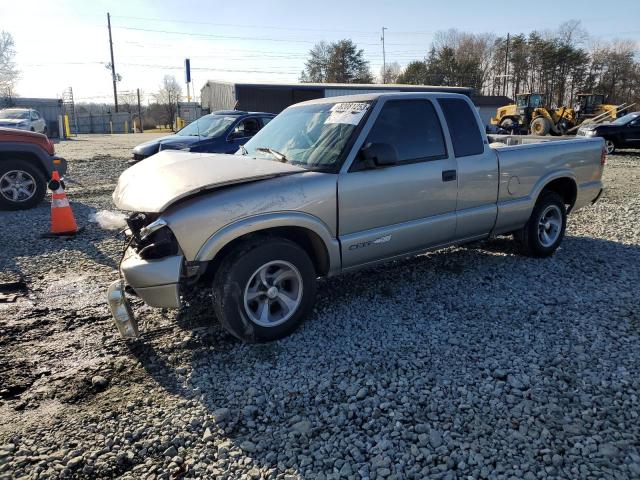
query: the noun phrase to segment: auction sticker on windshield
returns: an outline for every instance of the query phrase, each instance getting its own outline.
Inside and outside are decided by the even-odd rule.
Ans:
[[[331,109],[331,113],[325,122],[327,124],[331,124],[336,123],[357,125],[365,114],[369,106],[369,103],[357,102],[352,102],[350,103],[336,103]]]

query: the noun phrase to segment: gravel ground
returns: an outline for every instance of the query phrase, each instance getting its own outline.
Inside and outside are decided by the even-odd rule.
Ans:
[[[111,208],[110,193],[140,135],[89,136],[58,144],[57,151],[70,160],[68,192],[84,232],[72,240],[38,238],[48,228],[49,208],[46,204],[27,212],[0,212],[1,240],[0,274],[6,279],[23,276],[29,292],[12,303],[0,303],[0,478],[322,478],[569,479],[640,478],[640,300],[640,152],[629,152],[609,157],[605,174],[606,192],[597,204],[571,215],[566,240],[554,257],[542,260],[520,257],[508,239],[437,252],[321,282],[315,314],[292,337],[264,345],[240,345],[211,319],[207,291],[193,296],[189,310],[171,312],[135,305],[144,333],[140,341],[127,343],[118,338],[104,301],[104,290],[114,275],[122,242],[86,220],[92,211]]]

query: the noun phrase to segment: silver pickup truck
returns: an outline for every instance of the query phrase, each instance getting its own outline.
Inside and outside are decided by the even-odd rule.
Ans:
[[[300,324],[313,305],[317,279],[403,256],[503,234],[513,234],[525,253],[538,258],[552,255],[563,239],[568,213],[595,202],[601,194],[605,153],[602,138],[575,138],[486,136],[478,114],[467,96],[448,93],[380,93],[313,100],[288,107],[246,144],[236,155],[202,154],[168,150],[123,172],[112,198],[119,209],[134,212],[128,217],[127,246],[120,267],[120,277],[108,288],[108,302],[121,335],[137,336],[137,324],[126,295],[135,294],[152,307],[180,308],[182,293],[200,283],[211,288],[213,301],[212,320],[214,315],[231,334],[245,341],[265,341],[285,336]]]

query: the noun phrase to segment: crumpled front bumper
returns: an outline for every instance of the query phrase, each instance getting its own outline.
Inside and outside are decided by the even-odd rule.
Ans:
[[[126,288],[130,287],[137,296],[150,306],[165,308],[180,308],[180,302],[179,289],[184,261],[183,255],[168,256],[160,259],[146,260],[141,258],[131,247],[125,253],[120,267],[122,278],[113,282],[109,287],[107,293],[107,298],[112,315],[120,333],[124,337],[137,337],[138,333],[137,324],[126,295]]]

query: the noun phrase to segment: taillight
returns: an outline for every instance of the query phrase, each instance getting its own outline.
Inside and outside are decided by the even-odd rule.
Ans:
[[[603,145],[601,152],[600,164],[603,166],[605,165],[607,152],[605,147]]]

